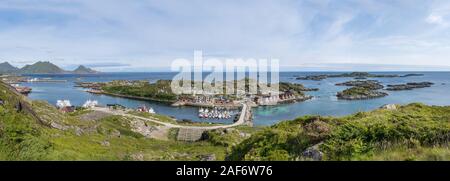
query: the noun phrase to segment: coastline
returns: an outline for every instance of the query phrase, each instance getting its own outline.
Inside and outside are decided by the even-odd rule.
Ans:
[[[120,94],[111,93],[103,91],[98,91],[86,90],[84,91],[92,94],[107,95],[116,97],[127,98],[136,100],[153,101],[163,103],[172,104],[176,101],[163,100],[151,98],[146,97],[132,96]]]

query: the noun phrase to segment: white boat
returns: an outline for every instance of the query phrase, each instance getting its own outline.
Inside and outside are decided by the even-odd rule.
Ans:
[[[71,104],[69,100],[57,100],[56,106],[59,108],[70,107],[71,107]]]
[[[98,105],[98,101],[96,100],[89,100],[91,99],[88,100],[84,103],[82,107],[87,108],[92,108]]]

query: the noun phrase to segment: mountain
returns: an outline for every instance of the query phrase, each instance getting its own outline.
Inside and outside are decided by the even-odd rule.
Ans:
[[[73,71],[67,71],[47,61],[40,61],[31,65],[27,65],[23,67],[20,69],[9,64],[8,62],[0,63],[0,74],[61,74],[65,73],[84,74],[88,74],[99,73],[99,72],[90,68],[81,65]]]
[[[18,68],[13,66],[7,62],[3,62],[5,63],[0,63],[0,74],[13,73],[17,72],[19,70]]]
[[[72,73],[79,74],[87,74],[98,73],[98,71],[92,69],[84,66],[82,65],[81,65],[73,71],[72,72]]]
[[[66,73],[68,72],[64,70],[53,64],[49,62],[42,62],[40,61],[36,63],[31,65],[27,65],[22,68],[21,68],[19,72],[23,74],[53,74]]]

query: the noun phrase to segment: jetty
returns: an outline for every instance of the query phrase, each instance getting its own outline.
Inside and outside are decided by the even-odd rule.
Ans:
[[[243,103],[242,106],[241,112],[237,121],[232,124],[223,125],[205,126],[189,126],[176,124],[157,120],[155,119],[138,116],[131,114],[128,113],[124,111],[112,109],[110,109],[106,107],[93,107],[92,110],[97,111],[108,113],[113,115],[117,115],[139,119],[152,122],[155,123],[171,128],[182,128],[195,129],[206,130],[223,129],[230,128],[242,125],[247,125],[252,126],[252,122],[251,107],[247,103]]]

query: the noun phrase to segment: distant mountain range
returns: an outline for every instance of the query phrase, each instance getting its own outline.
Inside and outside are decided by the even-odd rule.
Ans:
[[[79,67],[72,71],[68,71],[61,68],[47,61],[47,62],[40,61],[31,65],[27,65],[19,69],[19,68],[13,66],[7,62],[1,63],[0,64],[0,74],[68,74],[72,73],[77,74],[88,74],[99,73],[99,72],[90,68],[80,65]]]

